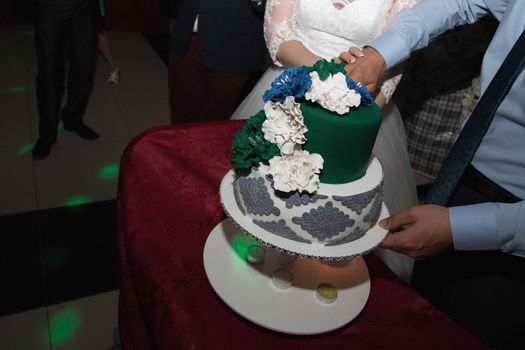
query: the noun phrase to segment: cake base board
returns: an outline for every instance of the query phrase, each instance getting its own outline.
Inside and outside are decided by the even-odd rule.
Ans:
[[[259,265],[250,263],[246,260],[247,248],[258,243],[240,231],[228,218],[217,225],[210,234],[205,244],[203,258],[206,275],[214,291],[228,306],[241,316],[258,325],[279,332],[300,335],[309,335],[325,333],[339,328],[349,323],[359,314],[366,304],[370,291],[370,279],[368,270],[363,258],[359,257],[339,262],[323,262],[315,259],[294,257],[265,246],[265,258]],[[330,283],[338,289],[338,295],[333,303],[327,304],[318,300],[315,292],[319,283]],[[291,287],[284,289],[278,288],[272,278],[277,269],[284,269],[293,273],[293,281]]]

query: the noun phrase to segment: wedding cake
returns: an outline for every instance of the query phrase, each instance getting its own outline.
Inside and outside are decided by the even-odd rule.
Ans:
[[[261,229],[273,235],[305,244],[331,246],[346,244],[362,237],[377,221],[380,214],[383,196],[383,174],[380,162],[371,153],[381,121],[382,113],[364,86],[356,83],[346,76],[344,65],[320,60],[313,66],[288,68],[272,83],[272,87],[262,96],[265,102],[264,109],[249,119],[236,135],[232,145],[232,162],[236,175],[232,185],[236,204],[244,216]]]

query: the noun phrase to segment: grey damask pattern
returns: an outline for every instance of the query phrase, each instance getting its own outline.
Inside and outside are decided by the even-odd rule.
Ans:
[[[282,219],[278,221],[269,221],[253,220],[254,223],[267,231],[282,237],[293,240],[298,242],[311,244],[311,241],[303,238],[295,233],[291,228],[286,225],[285,220]]]
[[[353,232],[349,235],[341,239],[326,243],[325,246],[334,246],[339,245],[357,240],[358,239],[365,235],[366,231],[362,228],[358,226],[354,228]]]
[[[360,215],[363,209],[367,207],[381,189],[381,184],[372,189],[363,193],[355,195],[347,196],[333,196],[333,200],[339,201],[346,207],[350,209]]]
[[[240,193],[244,201],[247,213],[259,215],[280,215],[280,210],[275,205],[266,186],[263,178],[258,177],[256,178],[241,178],[238,180]]]
[[[320,241],[323,241],[332,237],[344,231],[347,227],[351,227],[355,224],[355,220],[352,219],[346,214],[340,210],[333,207],[333,202],[327,202],[325,206],[321,206],[312,209],[308,212],[304,213],[301,217],[293,217],[292,222],[301,226],[301,228]]]
[[[233,194],[235,200],[237,204],[237,206],[240,210],[243,215],[246,216],[246,212],[243,205],[242,206],[242,201],[239,194],[239,190],[238,192],[234,186]]]
[[[276,191],[276,196],[285,202],[286,208],[290,209],[294,206],[298,207],[303,205],[307,205],[311,203],[315,203],[319,200],[328,198],[328,196],[315,193],[312,194],[308,193],[301,193],[297,191],[291,193],[287,193]]]
[[[382,192],[380,195],[376,196],[368,213],[364,216],[363,221],[366,222],[372,223],[376,223],[379,218],[381,210],[382,200],[383,197]]]

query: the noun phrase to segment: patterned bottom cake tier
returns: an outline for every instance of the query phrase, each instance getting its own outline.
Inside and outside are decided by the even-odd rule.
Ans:
[[[262,165],[256,169],[252,169],[248,175],[238,175],[233,183],[235,200],[242,214],[258,226],[270,233],[291,240],[306,244],[332,246],[348,243],[360,238],[373,226],[377,223],[381,211],[383,178],[382,166],[376,157],[371,159],[364,177],[350,183],[335,185],[321,183],[318,190],[314,194],[296,192],[286,193],[274,190],[271,177],[267,176],[267,165]]]

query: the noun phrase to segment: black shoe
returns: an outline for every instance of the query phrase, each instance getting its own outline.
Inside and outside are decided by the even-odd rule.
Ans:
[[[41,139],[39,139],[35,145],[32,150],[32,158],[36,160],[45,159],[50,154],[51,148],[55,142],[45,141]]]
[[[77,126],[73,127],[68,127],[64,126],[64,129],[68,131],[74,132],[80,137],[84,139],[91,140],[97,139],[101,136],[85,124],[83,123],[82,123]]]

